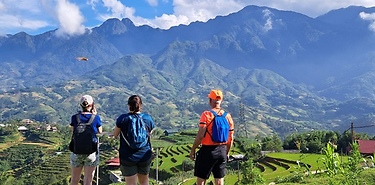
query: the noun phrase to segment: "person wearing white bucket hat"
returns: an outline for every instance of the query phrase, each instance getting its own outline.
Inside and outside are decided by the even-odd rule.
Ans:
[[[71,178],[70,185],[77,185],[81,179],[82,170],[84,171],[84,175],[83,184],[92,184],[93,179],[95,170],[99,163],[98,142],[99,140],[96,134],[102,133],[102,122],[100,117],[97,113],[92,96],[88,95],[83,95],[80,99],[80,106],[82,110],[72,116],[70,125],[73,132],[72,141],[68,148],[72,151],[70,156],[71,172]],[[77,137],[74,137],[79,129],[77,129],[82,123],[86,125],[86,129],[92,130],[87,142],[83,143],[78,141]],[[85,151],[88,145],[89,149],[88,153]],[[76,141],[73,142],[73,137]]]

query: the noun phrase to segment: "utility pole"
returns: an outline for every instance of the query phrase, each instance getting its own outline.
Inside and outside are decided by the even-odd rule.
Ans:
[[[240,180],[240,168],[239,161],[238,159],[237,164],[238,178],[238,183]]]
[[[100,184],[99,183],[99,163],[96,168],[96,185]],[[100,147],[99,137],[97,137],[98,141],[97,148],[98,156],[98,160],[100,160],[100,152],[99,145]]]
[[[182,181],[180,182],[184,183],[184,164],[186,163],[182,162],[182,174],[181,172],[182,177]]]
[[[248,131],[246,125],[245,121],[246,123],[244,112],[244,105],[242,101],[242,100],[241,98],[239,108],[240,124],[241,125],[243,126],[243,130],[245,133],[246,139],[248,136]]]
[[[156,173],[155,171],[156,175],[156,184],[160,184],[158,182],[158,169],[159,163],[158,165],[158,160],[159,156],[158,158],[159,154],[159,147],[156,147]]]
[[[352,142],[353,144],[355,139],[354,132],[354,125],[352,121],[351,126],[351,134]]]

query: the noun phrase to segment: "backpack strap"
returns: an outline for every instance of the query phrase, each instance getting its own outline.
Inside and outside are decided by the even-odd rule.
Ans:
[[[130,144],[123,134],[123,133],[124,132],[120,131],[122,137],[127,144],[129,147],[130,145]]]
[[[212,121],[206,126],[208,127],[211,123],[212,125],[213,120],[214,122],[215,117],[218,117],[219,116],[214,110],[210,110],[210,112],[214,115],[214,119],[210,120]],[[226,117],[227,113],[225,110],[224,112],[221,116],[222,116]],[[219,110],[219,111],[220,112],[222,109]]]
[[[91,125],[93,122],[96,116],[96,114],[92,114],[89,120],[86,124],[87,125]]]
[[[76,113],[77,126],[79,124],[81,120],[80,119],[80,113],[78,113],[77,115]]]
[[[218,115],[215,111],[211,110],[210,111],[216,118]]]
[[[206,130],[204,135],[205,137],[206,133],[209,134],[210,137],[213,142],[212,138],[212,134],[208,132],[208,126],[212,124],[216,116],[217,117],[218,116],[216,112],[211,109],[210,111],[214,116],[214,117],[208,125],[206,125]]]
[[[90,118],[86,124],[87,125],[91,125],[94,120],[96,116],[96,114],[92,114]],[[80,117],[80,113],[76,114],[77,125],[78,124],[81,122]]]
[[[122,131],[122,129],[120,132],[122,137],[127,144],[129,147],[130,145],[130,144],[126,138],[125,137]],[[131,116],[132,115],[128,115],[128,116],[123,118],[121,122],[121,123],[125,123],[125,119],[129,119]]]

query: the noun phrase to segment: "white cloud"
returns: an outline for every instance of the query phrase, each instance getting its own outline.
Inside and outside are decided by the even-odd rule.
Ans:
[[[84,18],[81,13],[79,9],[76,5],[71,3],[66,0],[58,0],[58,2],[56,8],[56,12],[57,18],[59,22],[59,27],[56,33],[58,36],[71,35],[77,35],[82,34],[85,32],[85,28],[83,25]]]
[[[248,5],[266,6],[271,8],[299,12],[311,17],[322,15],[333,9],[344,8],[353,5],[369,7],[375,6],[375,1],[371,0],[329,0],[331,1],[323,0],[305,0],[301,1],[297,0],[273,0],[269,1],[253,0],[201,0],[197,1],[187,0],[173,0],[174,10],[174,14],[164,14],[156,18],[147,20],[140,18],[136,18],[132,17],[131,20],[137,25],[144,24],[165,29],[181,24],[188,24],[195,21],[202,21],[204,22],[214,18],[219,15],[223,15],[224,16],[238,11]],[[266,26],[272,26],[272,21],[270,19]]]
[[[0,17],[0,24],[5,24],[10,27],[14,28],[18,28],[20,29],[24,28],[31,29],[35,29],[41,27],[48,26],[48,23],[44,22],[45,21],[33,20],[29,19],[29,20],[22,19],[15,16],[6,15]]]
[[[101,0],[109,13],[107,14],[101,14],[101,20],[103,21],[109,18],[118,18],[120,19],[125,17],[131,19],[135,25],[147,25],[164,29],[169,29],[170,27],[182,24],[186,25],[196,21],[200,21],[205,22],[219,15],[224,16],[238,11],[248,5],[266,6],[272,8],[283,10],[295,11],[313,17],[321,15],[333,9],[341,8],[349,6],[353,4],[360,6],[375,6],[375,1],[363,0],[345,0],[347,1],[337,0],[330,1],[322,0],[306,0],[302,1],[292,0],[275,0],[271,1],[249,0],[201,0],[197,1],[189,0],[173,0],[173,14],[163,14],[152,19],[147,19],[140,17],[134,16],[136,9],[134,8],[125,6],[120,0]],[[265,29],[272,29],[272,20],[270,17],[265,24]],[[146,0],[151,5],[157,3],[157,0]],[[95,3],[99,0],[88,0]],[[163,0],[163,2],[168,2],[168,0]]]
[[[182,24],[186,25],[192,22],[199,21],[205,22],[216,17],[218,15],[226,15],[232,13],[241,9],[244,5],[236,0],[202,0],[198,1],[184,0],[173,0],[174,10],[174,14],[163,14],[162,16],[156,17],[153,19],[146,20],[141,18],[134,18],[133,22],[137,25],[143,24],[147,24],[153,27],[158,27],[163,29],[167,29],[172,26],[176,26]]]
[[[127,7],[120,2],[122,1],[116,0],[102,0],[102,1],[104,5],[107,9],[107,12],[110,12],[110,14],[101,14],[100,16],[102,20],[105,20],[111,18],[119,18],[119,19],[127,17],[128,18],[133,18],[134,16],[135,9],[130,7]]]
[[[155,7],[158,6],[158,0],[147,0],[147,3],[151,6]]]
[[[369,24],[369,29],[375,32],[375,13],[371,13],[371,14],[363,12],[362,11],[359,15],[362,19],[371,21],[370,26]]]
[[[4,11],[5,7],[5,6],[0,0],[0,11]]]
[[[171,27],[172,26],[181,25],[179,24],[184,24],[186,25],[190,23],[191,21],[188,16],[182,15],[177,16],[175,15],[171,15],[163,14],[163,15],[152,20],[149,20],[138,18],[140,24],[145,24],[149,25],[153,27],[157,27],[163,29],[167,29]],[[135,24],[137,24],[136,22]]]
[[[331,10],[348,7],[352,5],[370,7],[375,6],[375,1],[371,0],[302,0],[273,0],[269,1],[251,0],[250,1],[246,0],[238,0],[248,5],[252,4],[271,7],[272,8],[283,10],[293,11],[297,12],[302,13],[311,17],[316,17],[324,14]]]
[[[230,13],[232,13],[239,10],[243,7],[242,3],[239,3],[234,0],[217,0],[213,2],[213,0],[202,0],[198,1],[180,0],[174,0],[174,11],[176,16],[184,16],[188,17],[191,22],[196,20],[201,21],[206,21],[215,17],[218,15],[226,15]]]
[[[78,34],[84,32],[83,23],[85,20],[82,13],[85,13],[87,21],[92,21],[97,24],[110,18],[128,18],[132,20],[135,25],[148,25],[165,29],[182,24],[186,25],[195,21],[207,21],[214,18],[219,15],[224,16],[237,11],[248,5],[265,6],[278,9],[298,12],[313,17],[319,16],[333,9],[344,8],[352,5],[370,7],[375,6],[375,0],[281,0],[270,0],[266,1],[262,0],[159,0],[132,0],[135,1],[145,1],[151,6],[157,8],[162,7],[157,3],[169,3],[173,4],[173,14],[165,14],[151,19],[147,19],[139,16],[135,16],[136,7],[132,7],[126,6],[126,2],[131,0],[0,0],[0,33],[3,32],[7,33],[11,32],[28,31],[43,29],[44,30],[59,26],[59,32],[70,34]],[[272,19],[265,25],[272,29]],[[71,2],[79,3],[79,6],[71,3]],[[68,11],[70,14],[63,13]],[[101,21],[94,20],[96,18]],[[90,22],[91,26],[94,23]]]
[[[29,30],[36,30],[42,27],[48,26],[49,24],[47,20],[41,19],[36,16],[40,13],[40,5],[38,0],[28,0],[30,1],[23,0],[17,1],[15,4],[15,1],[10,1],[0,0],[0,34],[4,34],[9,33],[9,30],[14,31],[20,32],[18,30],[26,31]]]
[[[363,12],[359,12],[361,13],[359,14],[362,19],[367,20],[375,20],[375,13],[371,13],[371,14]]]
[[[264,15],[263,16],[266,20],[266,22],[263,28],[266,32],[267,32],[272,29],[272,19],[271,15],[272,15],[271,11],[269,9],[265,9],[262,11]]]
[[[92,9],[95,10],[96,4],[100,1],[98,0],[87,0],[86,3],[87,5],[91,6]]]

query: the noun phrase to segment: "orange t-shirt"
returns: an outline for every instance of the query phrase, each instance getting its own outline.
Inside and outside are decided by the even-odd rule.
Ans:
[[[219,143],[212,141],[210,134],[212,133],[212,122],[214,118],[214,115],[209,111],[205,111],[201,114],[199,127],[206,127],[207,131],[205,131],[210,133],[205,133],[205,135],[201,143],[203,145],[222,145],[232,141],[232,136],[233,134],[231,132],[233,132],[234,128],[234,124],[231,115],[228,113],[227,112],[226,118],[228,121],[230,128],[230,133],[228,134],[228,141],[224,143]],[[221,115],[224,113],[224,110],[221,110],[216,114]]]

